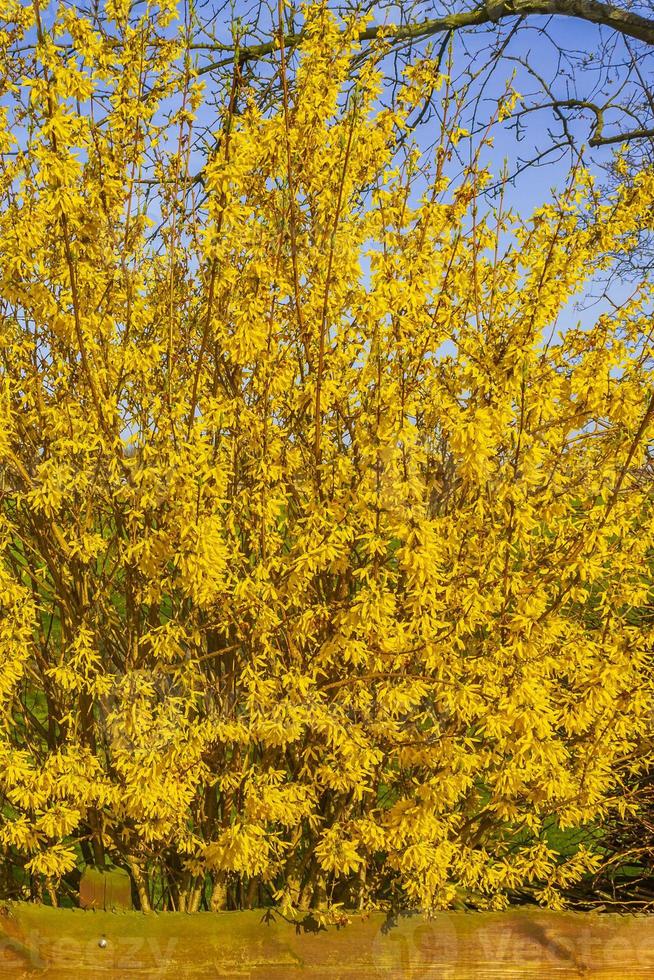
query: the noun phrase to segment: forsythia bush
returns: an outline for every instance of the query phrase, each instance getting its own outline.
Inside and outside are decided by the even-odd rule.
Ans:
[[[238,62],[217,118],[167,6],[128,20],[126,4],[107,0],[104,28],[64,3],[45,20],[38,6],[3,0],[0,258],[0,777],[2,849],[34,894],[64,895],[85,863],[129,868],[142,907],[192,908],[274,902],[286,910],[397,904],[432,909],[462,901],[501,908],[508,892],[531,886],[546,904],[600,861],[589,847],[564,856],[549,843],[547,828],[591,828],[628,803],[622,781],[651,760],[652,632],[634,613],[648,601],[653,519],[651,485],[642,473],[653,435],[651,287],[646,281],[623,302],[578,325],[568,301],[633,243],[654,206],[654,174],[632,174],[613,199],[600,201],[589,174],[578,167],[565,190],[525,219],[480,197],[492,179],[483,164],[493,127],[457,174],[456,145],[466,135],[446,117],[435,151],[422,153],[411,136],[411,118],[435,88],[454,110],[457,96],[427,58],[408,70],[390,108],[380,99],[382,40],[353,74],[357,24],[339,25],[320,4],[306,8],[306,38],[297,57],[279,46],[275,58],[279,99],[266,108],[249,89]],[[214,113],[201,167],[193,133]],[[508,90],[495,115],[500,121],[519,97]]]

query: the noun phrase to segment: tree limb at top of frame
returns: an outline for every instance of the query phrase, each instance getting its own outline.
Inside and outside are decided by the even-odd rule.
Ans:
[[[496,2],[489,1],[470,10],[400,26],[392,29],[387,26],[374,25],[359,33],[360,42],[374,41],[383,32],[390,42],[416,41],[437,35],[498,22],[514,17],[547,16],[559,16],[572,18],[607,27],[627,37],[633,38],[654,46],[654,20],[628,10],[594,0],[508,0]],[[262,58],[274,52],[280,43],[276,37],[267,43],[238,47],[238,59],[241,63]],[[201,67],[199,73],[204,74],[233,61],[235,47],[228,45],[215,45],[203,44],[195,47],[225,52],[226,58]],[[296,47],[302,41],[303,33],[286,34],[284,41],[286,48]]]

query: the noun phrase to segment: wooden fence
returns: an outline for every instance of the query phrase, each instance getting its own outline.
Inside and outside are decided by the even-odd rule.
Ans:
[[[267,922],[261,911],[184,914],[171,913],[149,914],[56,909],[35,905],[7,904],[0,919],[0,976],[22,977],[38,976],[55,980],[155,978],[239,978],[243,980],[292,980],[296,977],[331,980],[467,980],[471,978],[514,980],[591,977],[620,980],[654,977],[654,916],[562,913],[521,909],[500,913],[443,913],[430,920],[412,914],[389,921],[382,914],[352,915],[348,925],[323,931],[302,930],[274,915]]]

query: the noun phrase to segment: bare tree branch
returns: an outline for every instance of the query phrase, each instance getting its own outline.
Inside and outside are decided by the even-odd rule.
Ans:
[[[626,37],[634,38],[654,47],[654,20],[622,8],[591,0],[501,0],[497,2],[488,1],[469,11],[464,11],[393,28],[385,25],[374,25],[359,33],[358,40],[362,43],[374,41],[381,35],[387,36],[392,43],[410,40],[417,40],[517,17],[524,18],[532,16],[558,16],[578,19],[609,28]],[[274,52],[280,46],[277,38],[261,44],[239,47],[238,58],[242,62],[264,58]],[[192,46],[198,49],[232,52],[228,57],[204,66],[199,70],[199,74],[205,74],[232,62],[234,49],[231,45],[214,45],[205,43]],[[287,49],[296,47],[302,42],[304,35],[302,31],[284,36],[284,44]]]

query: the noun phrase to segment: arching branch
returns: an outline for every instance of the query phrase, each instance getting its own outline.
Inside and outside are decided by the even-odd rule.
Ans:
[[[654,46],[654,20],[612,5],[591,0],[490,0],[474,9],[397,27],[392,29],[387,26],[374,25],[359,33],[359,41],[363,43],[374,41],[383,33],[392,42],[418,41],[433,36],[502,21],[513,17],[556,16],[572,18],[607,27],[627,37],[633,38]],[[242,63],[263,58],[273,53],[279,45],[278,38],[267,42],[239,48],[239,58]],[[210,63],[199,69],[199,74],[205,74],[233,62],[233,49],[228,45],[202,44],[194,47],[208,50],[225,52],[225,58]],[[298,46],[303,39],[303,32],[298,32],[284,36],[285,48],[290,49]]]

